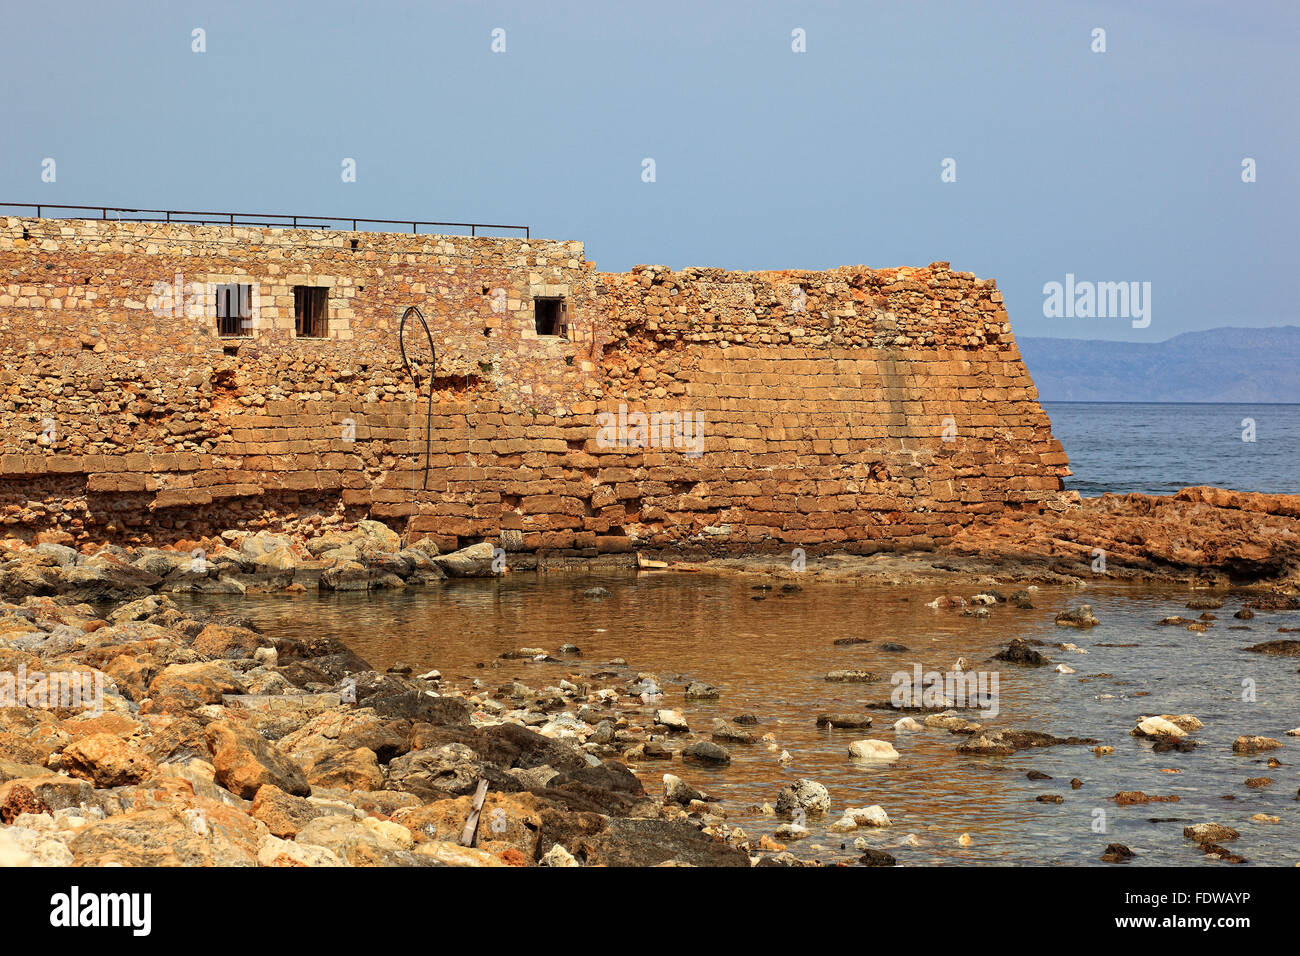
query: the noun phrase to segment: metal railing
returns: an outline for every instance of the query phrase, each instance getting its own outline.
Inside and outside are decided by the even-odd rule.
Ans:
[[[471,237],[478,237],[478,229],[522,231],[525,238],[530,238],[530,228],[525,225],[397,220],[350,217],[339,217],[146,209],[120,207],[21,203],[0,203],[0,214],[9,209],[35,209],[37,218],[84,219],[98,218],[106,221],[153,222],[199,225],[258,226],[277,228],[344,229],[340,224],[351,223],[351,231],[397,231],[359,229],[358,224],[402,226],[404,230],[409,226],[412,234],[419,234],[421,227],[444,227],[469,228]],[[46,210],[69,210],[97,212],[98,216],[43,215]]]

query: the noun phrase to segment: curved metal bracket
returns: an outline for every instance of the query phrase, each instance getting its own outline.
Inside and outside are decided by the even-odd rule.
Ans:
[[[420,309],[415,306],[410,306],[404,311],[399,324],[399,347],[404,367],[411,378],[418,396],[420,385],[420,374],[413,368],[406,352],[404,337],[405,327],[412,314],[417,318],[424,331],[430,352],[430,365],[429,388],[426,417],[425,451],[422,488],[427,490],[427,485],[431,454],[431,437],[434,370],[436,366],[436,355],[430,329]]]

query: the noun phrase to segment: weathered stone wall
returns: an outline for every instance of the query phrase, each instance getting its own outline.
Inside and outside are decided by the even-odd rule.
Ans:
[[[981,516],[1063,505],[1066,463],[1019,356],[997,287],[937,262],[921,269],[754,273],[639,267],[630,274],[599,274],[576,242],[19,219],[7,219],[0,236],[0,519],[16,537],[56,531],[75,539],[171,542],[234,526],[287,528],[371,516],[450,545],[492,539],[515,551],[582,551],[703,547],[720,550],[929,547]],[[418,395],[401,365],[396,325],[406,305],[422,307],[438,350],[431,413],[423,332],[405,337],[427,380]],[[257,290],[249,337],[221,338],[208,282],[246,282]],[[293,288],[297,284],[329,287],[328,337],[294,335]],[[532,311],[541,296],[565,299],[569,325],[565,336],[537,336]],[[677,412],[698,429],[655,431],[652,447],[636,429],[636,412]],[[631,432],[613,433],[611,422],[630,421]]]

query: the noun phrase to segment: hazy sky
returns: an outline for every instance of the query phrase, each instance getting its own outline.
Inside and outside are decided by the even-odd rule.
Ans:
[[[586,2],[117,2],[78,0],[56,4],[6,4],[5,63],[0,88],[0,200],[525,223],[539,236],[581,240],[601,269],[620,271],[642,262],[749,269],[921,265],[937,259],[1000,281],[1017,334],[1154,340],[1199,327],[1294,324],[1299,227],[1300,2],[1241,0],[828,3]],[[1151,325],[1135,330],[1128,318],[1045,318],[1043,285],[1069,273],[1081,281],[1151,282]],[[42,182],[42,160],[55,159],[56,182]],[[206,31],[206,53],[191,52],[195,28]],[[356,182],[342,182],[343,159],[356,161]],[[1246,157],[1255,159],[1257,182],[1241,181]],[[505,30],[505,53],[491,51],[495,28]],[[940,181],[947,158],[955,160],[956,182]],[[795,29],[805,31],[806,53],[791,50]],[[1105,29],[1105,53],[1092,52],[1096,28]],[[646,158],[654,160],[655,182],[642,181]]]

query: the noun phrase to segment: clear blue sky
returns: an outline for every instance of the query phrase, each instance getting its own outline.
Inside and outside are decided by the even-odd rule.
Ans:
[[[1000,281],[1017,334],[1151,340],[1202,327],[1297,323],[1293,281],[1300,258],[1300,110],[1300,4],[1287,0],[844,2],[420,2],[75,2],[10,5],[5,12],[5,63],[0,95],[0,200],[528,223],[540,237],[581,239],[601,269],[620,271],[640,262],[752,269],[924,264],[937,259]],[[1068,273],[1082,280],[1152,282],[1152,325],[1136,331],[1127,319],[1044,319],[1042,285]],[[1257,161],[1257,183],[1240,181],[1245,156]],[[191,53],[192,29],[205,29],[207,53]],[[941,162],[956,159],[957,182],[941,183]],[[41,182],[43,158],[56,159],[57,182]],[[356,159],[357,182],[341,182],[343,158]],[[791,52],[793,29],[806,30],[807,53]],[[491,31],[506,30],[506,53],[493,54]],[[655,159],[657,182],[642,182],[642,159]],[[1090,51],[1097,27],[1106,29],[1106,53]]]

